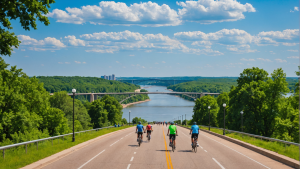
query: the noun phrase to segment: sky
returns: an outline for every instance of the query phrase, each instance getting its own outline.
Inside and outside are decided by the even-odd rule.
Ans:
[[[167,1],[98,1],[94,0],[82,1],[57,0],[49,9],[48,17],[51,25],[46,26],[38,21],[37,30],[32,29],[28,31],[23,30],[18,20],[12,20],[13,30],[22,43],[13,53],[11,57],[2,56],[8,64],[22,68],[25,73],[30,76],[88,76],[97,77],[114,74],[118,77],[135,77],[198,76],[214,77],[229,76],[237,77],[245,68],[258,67],[264,69],[270,74],[277,68],[282,68],[288,77],[294,77],[299,64],[299,0],[227,0]]]

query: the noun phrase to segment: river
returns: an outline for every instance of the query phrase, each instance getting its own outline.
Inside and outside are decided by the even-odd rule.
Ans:
[[[138,104],[132,105],[123,109],[123,117],[121,118],[126,118],[128,122],[129,114],[129,110],[131,111],[130,116],[130,120],[135,117],[140,117],[148,121],[169,121],[174,120],[175,117],[176,121],[180,115],[181,119],[183,114],[183,119],[185,119],[185,113],[186,115],[186,119],[190,120],[192,118],[194,103],[193,101],[188,101],[181,98],[173,95],[161,94],[149,94],[151,101]],[[150,92],[169,92],[166,87],[162,86],[153,86],[143,85],[140,87],[144,88]]]

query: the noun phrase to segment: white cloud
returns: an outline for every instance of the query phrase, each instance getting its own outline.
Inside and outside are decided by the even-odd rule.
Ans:
[[[298,50],[288,50],[286,51],[294,52],[298,52]]]
[[[277,54],[275,52],[271,51],[269,52],[272,54]]]
[[[299,44],[300,43],[281,43],[285,46],[295,46]]]
[[[142,66],[142,68],[147,68],[144,66]]]
[[[288,61],[280,59],[274,59],[278,62],[282,62],[280,63],[286,62]]]
[[[65,10],[55,9],[46,16],[56,19],[59,22],[66,23],[81,24],[88,23],[96,25],[123,25],[127,26],[131,25],[148,26],[173,26],[180,25],[183,21],[203,23],[209,24],[209,23],[229,21],[235,21],[246,18],[243,13],[248,12],[256,12],[255,8],[250,3],[242,4],[234,0],[221,0],[217,1],[213,0],[200,0],[196,1],[176,2],[176,4],[182,8],[177,11],[165,4],[159,5],[157,3],[149,1],[147,2],[134,3],[127,6],[126,3],[110,1],[100,1],[99,6],[95,5],[82,6],[81,8],[73,8],[67,7]]]
[[[71,45],[76,46],[85,46],[85,41],[84,40],[76,39],[77,38],[73,35],[71,36],[70,34],[69,36],[65,36],[65,39],[68,39],[68,43]]]
[[[286,58],[296,59],[299,59],[299,56],[291,56],[289,57]]]
[[[28,49],[38,51],[52,50],[61,48],[66,47],[61,41],[55,38],[49,37],[47,37],[42,40],[37,40],[29,36],[23,35],[17,35],[18,39],[22,42],[21,45],[26,45],[31,47]]]
[[[70,62],[65,62],[65,64],[70,64]]]
[[[199,0],[197,1],[176,2],[179,6],[183,7],[183,9],[179,9],[178,13],[183,21],[188,21],[192,22],[205,23],[207,24],[217,22],[231,21],[235,21],[246,18],[243,14],[245,12],[255,12],[256,10],[251,4],[247,3],[244,5],[240,3],[235,0],[222,0],[218,1],[212,0]]]
[[[118,61],[116,61],[116,63],[121,63]]]
[[[27,51],[25,49],[21,49],[21,51]]]
[[[130,55],[128,56],[136,56],[132,54]]]
[[[26,55],[26,56],[23,57],[30,57]]]
[[[256,59],[258,60],[268,62],[273,62],[269,59],[259,58]]]
[[[80,64],[82,63],[79,61],[74,61],[75,63]]]
[[[164,61],[162,61],[162,63],[167,63]]]
[[[123,68],[126,68],[124,65]]]
[[[44,64],[41,64],[41,66],[44,66]]]
[[[86,62],[82,62],[82,64],[86,64]]]
[[[91,24],[108,25],[125,25],[156,26],[173,26],[181,24],[181,21],[176,11],[170,8],[168,5],[164,4],[160,6],[156,3],[150,2],[152,1],[141,3],[135,3],[128,6],[124,3],[120,2],[108,1],[100,1],[99,6],[93,5],[94,6],[87,5],[80,8],[66,8],[66,11],[55,9],[46,16],[54,18],[58,21],[57,22],[78,24],[82,24],[87,22]]]
[[[62,62],[58,62],[60,64],[64,64]]]
[[[249,59],[248,59],[243,58],[239,60],[243,61],[255,61],[255,59]]]
[[[295,6],[293,10],[290,10],[290,12],[300,11],[299,10],[299,8]]]

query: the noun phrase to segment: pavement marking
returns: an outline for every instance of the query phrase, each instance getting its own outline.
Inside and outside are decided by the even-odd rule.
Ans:
[[[117,141],[110,145],[111,146],[118,142],[120,140],[117,140]]]
[[[171,169],[173,169],[172,163],[170,160],[170,164],[169,163],[169,158],[171,160],[170,155],[168,160],[168,152],[166,140],[163,127],[162,127],[164,139],[165,144],[165,148],[166,152],[165,150],[166,158],[166,160],[168,168],[169,169],[170,169],[170,167],[171,165]]]
[[[204,136],[222,145],[240,154],[244,156],[245,157],[246,157],[251,160],[265,167],[266,168],[270,169],[270,168],[253,159],[235,150],[217,141],[207,136],[203,135]]]
[[[136,152],[133,153],[136,154]]]
[[[131,164],[128,164],[127,169],[129,169]]]
[[[208,152],[206,150],[203,151]]]
[[[104,149],[103,151],[102,151],[88,161],[78,168],[79,169],[80,169],[91,161],[99,155],[105,151]]]
[[[225,169],[215,158],[211,158],[223,169]]]
[[[132,157],[130,161],[133,161],[134,157]]]

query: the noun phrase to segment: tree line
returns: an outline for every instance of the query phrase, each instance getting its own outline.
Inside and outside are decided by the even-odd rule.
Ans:
[[[295,93],[289,97],[285,97],[286,93],[290,92],[286,79],[286,75],[281,68],[274,70],[269,77],[269,75],[265,70],[254,67],[246,69],[242,72],[237,80],[237,85],[231,87],[229,92],[223,92],[216,98],[208,95],[196,100],[193,110],[194,114],[190,123],[195,122],[202,125],[209,125],[209,115],[210,117],[210,124],[213,126],[222,128],[224,119],[224,109],[223,104],[226,103],[225,112],[225,120],[226,128],[232,130],[241,131],[241,123],[242,118],[240,112],[243,111],[243,131],[248,133],[290,141],[299,142],[299,87],[299,83],[295,83]],[[209,105],[211,109],[207,109]]]

